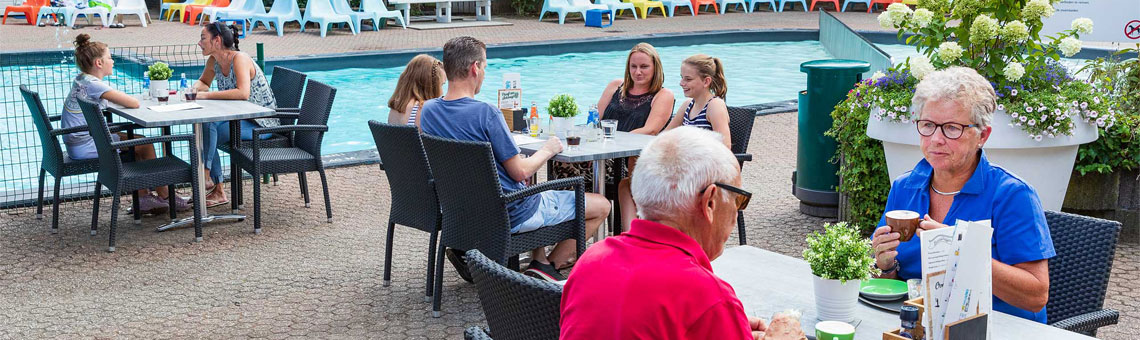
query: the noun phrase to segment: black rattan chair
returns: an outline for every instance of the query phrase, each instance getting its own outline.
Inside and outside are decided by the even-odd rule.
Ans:
[[[756,110],[742,107],[728,107],[730,123],[729,123],[732,147],[731,150],[735,155],[742,169],[744,162],[752,160],[752,155],[747,152],[748,145],[756,114]],[[746,231],[743,213],[741,210],[738,214],[738,236],[740,245],[746,245]]]
[[[1093,336],[1099,327],[1118,324],[1119,314],[1116,310],[1102,308],[1108,284],[1117,241],[1121,226],[1119,222],[1059,212],[1046,211],[1045,215],[1057,256],[1049,260],[1050,289],[1047,305],[1048,320],[1052,326]]]
[[[306,74],[287,68],[279,66],[274,66],[270,86],[275,99],[277,115],[272,118],[279,118],[280,125],[292,125],[296,121],[302,95],[307,78]],[[274,134],[262,141],[262,145],[268,147],[288,147],[292,145],[288,134]],[[298,174],[300,190],[307,206],[309,202],[306,177],[303,172]],[[219,150],[230,154],[229,144],[218,145]],[[237,199],[238,205],[242,204],[242,193],[238,191],[239,197],[231,197],[231,201]],[[241,141],[242,146],[249,147],[250,141]],[[278,182],[277,174],[273,174],[274,185]],[[237,171],[231,171],[231,176],[237,175]]]
[[[372,120],[368,122],[381,160],[388,164],[384,169],[390,188],[391,202],[384,259],[384,286],[389,286],[391,279],[391,262],[394,232],[396,223],[430,233],[428,256],[427,282],[425,296],[432,297],[435,256],[442,217],[431,174],[418,130],[415,126],[386,124]]]
[[[97,149],[99,170],[94,194],[91,233],[95,234],[97,229],[100,194],[100,184],[107,187],[112,193],[111,219],[109,233],[109,252],[115,251],[116,226],[121,193],[132,192],[142,189],[164,186],[169,186],[171,219],[176,218],[175,205],[173,198],[175,184],[190,183],[192,188],[192,197],[197,200],[202,198],[198,189],[198,157],[193,135],[172,135],[135,139],[117,142],[113,142],[107,123],[97,103],[79,99],[79,103]],[[189,143],[191,164],[170,154],[156,159],[129,162],[123,163],[119,156],[118,149],[129,148],[140,145],[171,142],[184,141]],[[194,204],[195,241],[201,241],[202,235],[200,205]]]
[[[487,320],[489,333],[499,340],[526,339],[558,339],[560,330],[560,305],[562,293],[561,285],[532,278],[507,268],[486,257],[477,250],[469,250],[466,255],[470,270],[473,275],[479,300]]]
[[[298,117],[297,124],[253,129],[253,135],[268,133],[289,133],[293,144],[288,147],[269,147],[261,140],[256,140],[248,145],[235,145],[237,140],[231,137],[231,161],[236,171],[240,169],[250,173],[253,179],[254,191],[254,231],[259,234],[261,230],[260,209],[261,181],[257,180],[264,174],[294,173],[317,171],[321,177],[328,222],[332,222],[331,205],[326,176],[321,156],[321,148],[324,132],[328,131],[327,123],[336,92],[335,88],[314,80],[308,80],[308,86]],[[237,197],[242,181],[240,174],[233,174],[232,196]],[[231,136],[236,136],[237,124],[231,124]],[[231,199],[232,208],[236,210],[238,202]]]
[[[581,255],[585,247],[585,209],[583,179],[579,177],[566,178],[546,182],[504,195],[499,182],[495,162],[489,142],[463,141],[422,135],[421,138],[427,155],[442,213],[441,249],[446,247],[464,251],[477,249],[496,262],[509,265],[512,269],[518,269],[518,254],[569,239],[577,240],[577,254]],[[546,191],[571,187],[576,193],[576,218],[560,224],[518,234],[510,234],[511,225],[506,208],[507,203]],[[442,289],[442,280],[444,251],[436,253],[435,289],[433,296],[433,316],[439,317]]]

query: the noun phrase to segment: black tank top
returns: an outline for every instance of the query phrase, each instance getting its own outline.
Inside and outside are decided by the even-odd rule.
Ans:
[[[649,92],[639,95],[628,95],[623,97],[620,85],[613,95],[603,114],[604,119],[614,119],[618,120],[617,130],[627,132],[640,128],[644,126],[650,113],[652,102],[656,92]]]

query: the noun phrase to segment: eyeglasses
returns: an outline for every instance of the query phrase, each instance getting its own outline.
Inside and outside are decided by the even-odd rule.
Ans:
[[[752,193],[731,185],[719,182],[715,182],[714,185],[730,192],[736,194],[735,199],[736,206],[738,211],[743,211],[747,206],[752,196]]]
[[[955,140],[961,137],[964,132],[965,128],[978,127],[981,125],[977,124],[972,124],[966,125],[958,123],[950,122],[939,124],[929,120],[918,120],[916,123],[917,129],[920,135],[928,137],[933,135],[937,129],[941,129],[943,135],[949,139]]]

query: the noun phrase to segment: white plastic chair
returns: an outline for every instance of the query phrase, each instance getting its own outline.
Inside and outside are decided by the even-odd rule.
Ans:
[[[623,10],[627,10],[631,12],[635,20],[638,19],[637,12],[634,5],[631,3],[622,2],[619,0],[598,0],[596,5],[591,6],[605,6],[601,9],[605,9],[610,11],[611,18],[617,18],[618,12]],[[591,7],[590,9],[597,8],[595,7]],[[578,5],[575,2],[574,5]]]
[[[746,13],[751,13],[751,7],[747,6],[746,1],[744,0],[716,0],[719,9],[721,14],[723,15],[727,9],[728,5],[735,4],[738,11],[741,7],[745,8]]]
[[[272,28],[276,29],[278,37],[283,35],[283,29],[282,25],[287,22],[294,21],[301,22],[302,17],[297,0],[275,0],[270,10],[265,14],[256,14],[250,17],[251,27],[251,31],[256,28],[257,24],[262,23],[269,30],[272,22]]]
[[[667,10],[669,17],[673,17],[676,7],[686,7],[690,9],[691,16],[696,16],[696,12],[693,7],[691,1],[687,0],[659,0],[662,4]]]
[[[203,8],[199,15],[198,25],[203,25],[205,21],[204,18],[208,16],[211,23],[217,20],[218,13],[226,11],[240,11],[245,6],[246,0],[232,0],[226,7],[207,7]],[[251,0],[254,1],[261,1],[259,0]]]
[[[115,17],[119,15],[134,15],[139,17],[142,27],[147,27],[149,17],[149,13],[144,0],[118,0],[109,13],[109,22],[114,22]]]
[[[260,0],[248,0],[244,2],[243,6],[235,10],[231,9],[220,10],[216,11],[214,16],[211,18],[211,22],[223,19],[240,20],[249,21],[254,15],[263,15],[267,14],[266,10],[262,1]]]
[[[583,8],[571,5],[567,0],[544,0],[543,6],[540,14],[539,21],[541,21],[545,14],[549,12],[553,12],[558,14],[559,24],[564,24],[567,13],[572,12],[581,13],[584,19],[585,8]]]
[[[362,0],[361,7],[362,12],[371,13],[375,14],[376,18],[386,21],[387,18],[394,18],[405,30],[407,27],[403,16],[399,11],[389,10],[381,0]]]
[[[340,14],[336,13],[329,0],[309,0],[301,25],[301,32],[304,32],[307,22],[315,22],[319,24],[320,28],[321,37],[325,37],[329,23],[347,23],[350,27],[354,35],[358,32],[350,15]]]
[[[359,34],[360,29],[362,26],[361,24],[363,20],[371,20],[373,24],[374,30],[379,30],[379,20],[374,13],[369,13],[361,11],[353,11],[347,0],[330,0],[335,14],[348,15],[356,25],[351,26],[355,34]]]
[[[72,28],[76,28],[76,21],[79,15],[84,15],[89,25],[91,22],[91,15],[97,15],[101,21],[103,27],[109,27],[111,21],[108,21],[109,12],[106,8],[95,6],[97,7],[90,7],[82,9],[71,7],[66,8],[67,24]]]

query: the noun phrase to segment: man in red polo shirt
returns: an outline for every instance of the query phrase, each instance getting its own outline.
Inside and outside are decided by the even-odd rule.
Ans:
[[[766,339],[803,339],[798,320],[776,320],[767,328],[761,319],[747,317],[732,287],[713,274],[710,262],[722,253],[724,245],[736,224],[736,212],[745,207],[751,194],[739,188],[741,180],[739,166],[734,156],[723,144],[719,134],[693,127],[680,127],[661,134],[643,150],[632,179],[631,190],[641,219],[634,220],[629,231],[594,245],[583,254],[573,270],[564,288],[561,303],[561,339],[759,339],[767,333]]]

